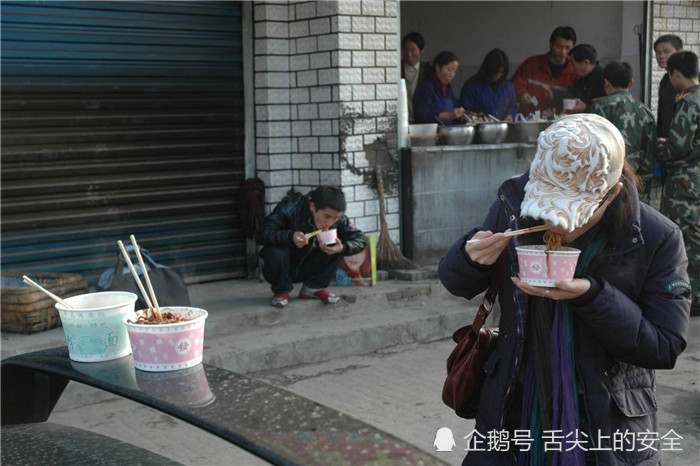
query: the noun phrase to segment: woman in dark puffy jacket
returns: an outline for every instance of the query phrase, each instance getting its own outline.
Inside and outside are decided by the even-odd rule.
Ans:
[[[468,233],[453,245],[439,265],[440,280],[452,294],[470,299],[487,289],[501,253],[507,268],[499,288],[500,316],[498,345],[484,366],[486,376],[476,417],[476,431],[486,438],[471,437],[470,450],[463,463],[467,465],[601,465],[660,464],[660,449],[653,369],[671,369],[687,343],[690,304],[686,254],[678,227],[638,199],[634,173],[624,159],[624,142],[618,130],[603,118],[585,113],[564,117],[542,133],[529,173],[503,183],[482,227]],[[534,286],[520,281],[516,246],[543,243],[540,233],[507,238],[502,233],[543,223],[568,246],[581,250],[573,281],[556,281],[553,287]],[[490,448],[485,439],[495,430],[508,441]]]

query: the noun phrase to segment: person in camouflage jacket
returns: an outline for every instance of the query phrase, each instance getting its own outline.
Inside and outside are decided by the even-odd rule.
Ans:
[[[626,157],[637,173],[644,180],[644,190],[639,199],[649,204],[652,178],[654,170],[656,145],[656,124],[652,111],[646,106],[634,98],[628,90],[633,84],[631,67],[628,63],[620,61],[614,61],[605,66],[603,73],[605,80],[605,91],[608,96],[594,99],[591,105],[590,112],[602,116],[615,125],[621,133],[624,139],[626,147]]]
[[[693,295],[692,313],[696,315],[700,314],[700,129],[700,81],[698,77],[698,56],[689,51],[680,51],[668,58],[667,67],[671,81],[677,91],[683,91],[677,98],[674,115],[667,140],[660,139],[658,157],[666,171],[666,178],[664,184],[664,214],[679,225],[683,233],[688,259],[688,272]]]

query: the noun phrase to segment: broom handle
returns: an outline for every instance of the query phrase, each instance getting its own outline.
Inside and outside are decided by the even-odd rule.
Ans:
[[[384,193],[383,181],[381,167],[376,165],[375,172],[377,180],[377,185],[379,201],[380,213],[381,218],[384,219],[385,217]]]

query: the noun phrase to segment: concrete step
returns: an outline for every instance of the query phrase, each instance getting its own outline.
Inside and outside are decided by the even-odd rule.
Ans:
[[[319,300],[307,300],[298,298],[298,290],[293,291],[289,304],[284,308],[271,307],[270,300],[272,294],[267,285],[248,284],[244,294],[233,293],[237,298],[230,297],[233,290],[227,289],[225,295],[217,296],[219,289],[214,288],[206,297],[192,296],[192,302],[196,307],[198,302],[206,303],[209,316],[207,320],[206,335],[212,337],[242,333],[254,330],[296,323],[313,322],[327,315],[342,315],[354,313],[361,309],[407,305],[412,301],[423,302],[443,297],[441,287],[436,286],[436,282],[415,282],[389,281],[378,287],[331,287],[330,290],[341,298],[340,302],[334,305],[327,305]]]
[[[208,363],[243,374],[329,360],[340,357],[364,354],[391,347],[413,343],[422,343],[449,338],[455,329],[470,322],[476,311],[476,307],[462,305],[449,307],[439,306],[437,301],[428,300],[421,304],[414,304],[410,306],[385,306],[383,310],[373,307],[337,312],[329,312],[324,309],[316,310],[317,319],[304,322],[289,323],[227,336],[223,335],[205,336],[205,359]]]
[[[450,337],[456,328],[471,322],[478,306],[478,301],[467,302],[462,299],[451,296],[436,279],[414,281],[394,280],[381,281],[374,287],[330,287],[331,291],[341,297],[340,304],[327,305],[318,300],[304,300],[297,298],[299,286],[293,291],[290,303],[283,309],[271,307],[269,285],[253,280],[233,281],[226,285],[198,286],[191,294],[193,306],[202,301],[210,312],[206,325],[205,344],[205,359],[208,363],[240,373],[246,373],[318,362],[346,356],[364,354],[403,344],[434,341]]]

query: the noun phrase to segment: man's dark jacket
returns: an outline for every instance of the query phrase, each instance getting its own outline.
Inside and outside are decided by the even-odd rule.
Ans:
[[[271,213],[264,220],[258,231],[258,243],[264,246],[284,246],[289,247],[292,260],[297,261],[309,254],[314,248],[318,248],[315,241],[311,240],[304,248],[297,248],[293,241],[293,233],[297,231],[308,233],[317,230],[313,220],[308,197],[299,194],[288,196],[282,200]],[[342,255],[347,256],[357,254],[366,248],[366,240],[364,234],[360,231],[350,226],[349,219],[342,213],[338,220],[332,227],[337,229],[338,238],[343,244]]]
[[[591,281],[591,291],[568,303],[574,317],[577,382],[582,391],[591,439],[599,448],[613,448],[613,433],[622,436],[626,430],[635,433],[646,430],[661,436],[667,432],[658,432],[657,405],[654,387],[654,369],[671,369],[687,344],[690,307],[686,255],[679,228],[648,205],[639,202],[636,193],[629,193],[633,209],[631,220],[623,231],[621,242],[611,250],[607,249],[591,265],[585,276]],[[514,237],[507,248],[510,266],[500,286],[499,301],[501,309],[500,330],[497,347],[485,364],[486,380],[483,386],[475,428],[482,434],[503,429],[505,407],[523,361],[524,321],[527,317],[527,308],[518,305],[523,292],[515,287],[510,277],[519,275],[515,246],[526,237]],[[439,265],[439,278],[452,294],[470,299],[487,289],[494,267],[473,263],[464,250],[465,242],[478,230],[473,230],[454,244]],[[499,188],[499,199],[492,206],[481,230],[496,232],[532,226],[540,222],[520,217],[520,207],[528,174],[507,181]],[[636,443],[631,451],[596,451],[597,465],[657,465],[660,460],[659,452]],[[490,452],[471,452],[466,459],[466,465],[512,464],[512,456]],[[657,439],[649,442],[658,450],[662,447]],[[631,434],[639,441],[640,435]]]
[[[595,68],[586,76],[578,79],[576,83],[572,88],[572,92],[574,96],[580,98],[586,105],[586,111],[589,112],[591,105],[591,101],[596,98],[602,97],[607,95],[605,91],[603,69],[598,63]]]

